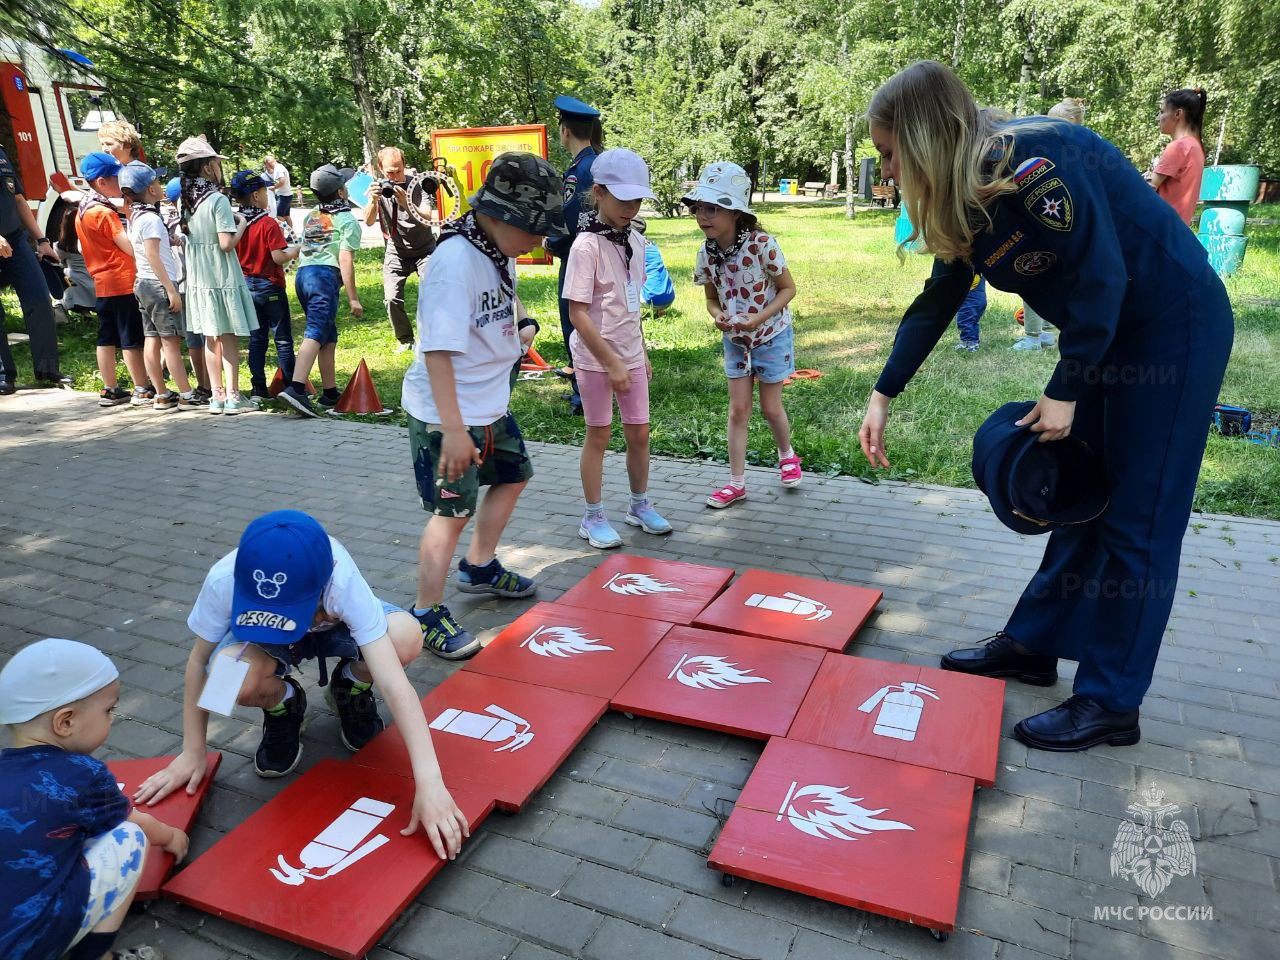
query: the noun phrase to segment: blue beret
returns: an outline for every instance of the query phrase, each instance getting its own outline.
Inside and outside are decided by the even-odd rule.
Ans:
[[[575,118],[584,119],[598,118],[600,114],[599,110],[574,97],[563,95],[555,97],[554,105],[564,115]]]

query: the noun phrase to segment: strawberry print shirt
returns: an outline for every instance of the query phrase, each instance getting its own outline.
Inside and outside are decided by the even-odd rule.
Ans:
[[[786,261],[776,240],[765,232],[753,231],[738,245],[722,257],[709,257],[706,244],[699,248],[693,276],[694,283],[700,286],[715,283],[721,309],[730,317],[739,316],[746,318],[758,313],[773,300],[777,290],[774,280],[786,267]],[[790,308],[785,308],[760,327],[748,333],[734,334],[732,340],[748,349],[754,349],[769,341],[792,324]]]

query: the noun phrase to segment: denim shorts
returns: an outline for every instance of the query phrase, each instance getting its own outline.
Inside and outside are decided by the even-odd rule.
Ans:
[[[308,659],[327,658],[346,658],[362,660],[360,650],[346,624],[338,621],[329,630],[309,632],[290,645],[270,645],[254,644],[277,660],[276,675],[282,677],[291,673],[292,669]],[[235,638],[229,631],[213,650],[209,662],[225,648],[241,646],[246,642]],[[402,612],[402,608],[385,601],[380,601],[386,614]]]
[[[793,326],[789,325],[775,336],[757,348],[750,350],[732,341],[727,334],[723,335],[724,361],[725,374],[729,379],[753,376],[763,383],[780,383],[795,371]]]
[[[326,265],[308,265],[298,269],[295,282],[295,290],[300,305],[305,312],[306,324],[304,339],[312,339],[323,345],[338,342],[337,318],[340,292],[342,288],[341,274],[338,268]]]

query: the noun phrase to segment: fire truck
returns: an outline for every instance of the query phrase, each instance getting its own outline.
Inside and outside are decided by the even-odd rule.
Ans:
[[[4,108],[0,115],[0,145],[19,171],[37,222],[46,234],[64,204],[77,202],[79,192],[87,186],[78,174],[78,159],[99,148],[96,133],[101,124],[117,117],[108,103],[107,91],[92,72],[92,65],[87,58],[70,50],[46,51],[32,44],[0,37],[0,85]]]

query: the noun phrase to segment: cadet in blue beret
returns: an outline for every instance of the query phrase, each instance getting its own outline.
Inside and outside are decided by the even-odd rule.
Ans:
[[[1061,358],[1041,397],[1020,421],[1048,442],[1075,435],[1102,456],[1110,504],[1093,520],[1054,529],[1041,564],[1002,631],[978,647],[954,651],[942,659],[945,668],[1048,685],[1057,681],[1056,657],[1079,660],[1072,696],[1059,706],[1019,722],[1014,734],[1029,746],[1058,752],[1139,742],[1139,706],[1149,686],[1176,589],[1180,552],[1208,430],[1233,341],[1233,315],[1223,285],[1208,264],[1206,253],[1172,209],[1150,190],[1123,153],[1085,127],[1041,117],[1008,120],[978,109],[971,94],[948,68],[929,60],[905,68],[876,92],[868,112],[871,133],[887,175],[900,184],[913,223],[936,259],[932,275],[900,324],[890,357],[872,393],[860,434],[863,452],[874,465],[887,466],[883,436],[891,398],[902,391],[949,324],[977,273],[998,289],[1014,292],[1060,331]]]
[[[547,238],[546,249],[560,261],[557,287],[561,328],[569,365],[574,364],[568,341],[573,330],[569,317],[568,301],[562,297],[569,251],[577,234],[583,198],[589,196],[594,182],[591,173],[592,164],[596,156],[603,151],[603,136],[599,110],[573,97],[561,95],[553,101],[559,113],[559,134],[561,145],[575,158],[564,174],[564,219],[570,233],[565,237]],[[579,415],[582,409],[576,377],[571,379],[572,391],[567,397],[572,411]]]

